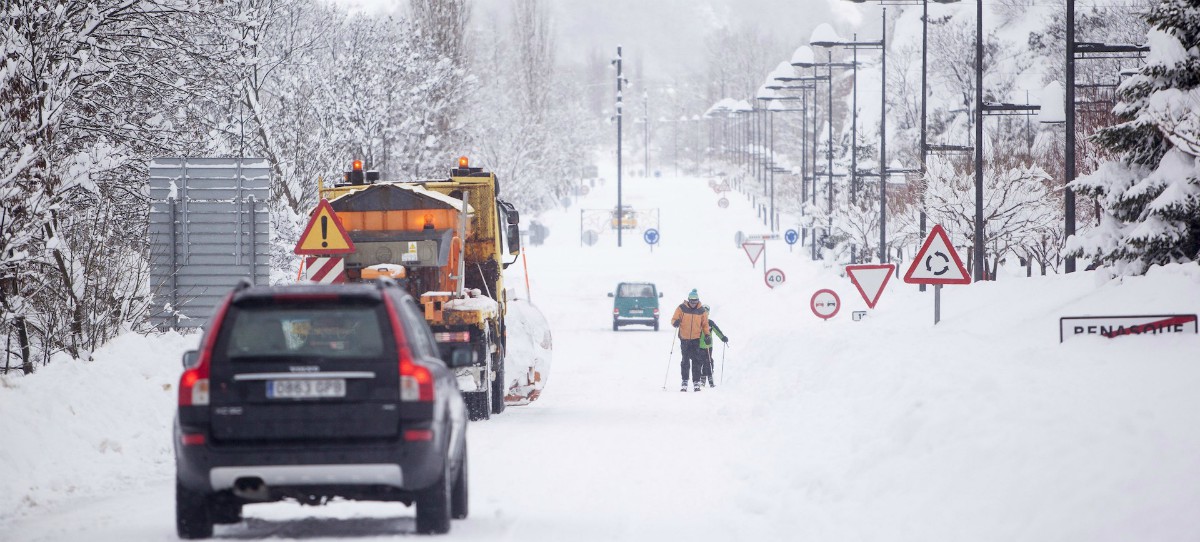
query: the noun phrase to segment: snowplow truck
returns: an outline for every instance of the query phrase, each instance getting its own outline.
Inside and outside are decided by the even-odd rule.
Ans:
[[[380,181],[378,172],[364,172],[362,162],[356,159],[342,181],[331,187],[320,186],[320,195],[329,202],[355,246],[354,252],[343,256],[347,282],[363,281],[385,276],[396,280],[419,301],[419,307],[431,328],[442,359],[472,360],[469,366],[456,370],[471,420],[482,420],[503,411],[507,401],[521,405],[537,398],[543,377],[532,368],[510,389],[525,391],[524,396],[513,396],[505,378],[507,292],[504,287],[503,272],[520,255],[519,214],[512,205],[499,198],[499,182],[494,174],[471,166],[464,156],[446,179],[405,182]]]

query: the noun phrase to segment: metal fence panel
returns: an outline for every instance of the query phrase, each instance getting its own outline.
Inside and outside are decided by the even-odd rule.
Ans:
[[[270,167],[267,160],[259,158],[222,158],[168,157],[153,159],[149,168],[151,261],[150,284],[153,297],[151,320],[159,328],[188,328],[202,326],[225,294],[243,277],[264,285],[269,279],[269,254],[270,224],[266,206],[270,185]]]

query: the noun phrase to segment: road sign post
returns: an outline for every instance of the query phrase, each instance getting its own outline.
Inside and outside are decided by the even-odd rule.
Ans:
[[[849,265],[845,267],[846,273],[861,295],[869,308],[874,309],[896,266],[892,264],[864,264],[862,265]]]
[[[799,239],[799,233],[794,229],[789,229],[784,233],[784,238],[785,242],[789,245],[789,252],[791,252],[794,246]]]
[[[742,248],[743,248],[751,262],[753,268],[756,264],[758,259],[765,251],[765,243],[761,242],[747,241],[742,244]]]
[[[327,199],[322,199],[314,210],[306,227],[294,249],[296,255],[323,256],[338,254],[347,254],[355,252],[355,246]]]
[[[784,272],[781,269],[773,268],[764,273],[764,281],[768,287],[773,289],[775,287],[783,284],[786,280]]]
[[[821,289],[814,293],[810,300],[810,308],[816,316],[825,320],[833,318],[838,312],[840,308],[840,300],[837,294],[833,290],[827,289]]]
[[[944,229],[939,225],[935,225],[911,263],[904,277],[904,282],[912,284],[935,284],[935,294],[934,321],[935,325],[940,322],[940,291],[943,284],[971,284],[971,279],[964,267],[960,257],[954,249]]]
[[[654,245],[655,245],[659,242],[660,238],[658,230],[654,228],[650,228],[645,230],[643,234],[643,239],[650,247],[651,252],[653,252]]]

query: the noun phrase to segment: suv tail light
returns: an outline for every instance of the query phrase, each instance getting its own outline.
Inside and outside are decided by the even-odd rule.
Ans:
[[[619,315],[619,309],[615,308],[614,307],[613,312],[614,316]]]
[[[201,346],[196,366],[185,370],[180,378],[178,401],[178,406],[207,406],[209,402],[209,375],[211,354],[214,347],[219,330],[225,316],[233,294],[231,291],[218,306],[204,342]]]
[[[422,365],[415,363],[405,340],[403,329],[398,314],[399,308],[395,306],[391,298],[385,293],[383,297],[396,343],[398,357],[400,380],[400,401],[405,402],[433,402],[433,381],[432,374],[428,368]]]
[[[657,308],[654,308],[653,311],[654,316],[657,317],[659,316],[660,312],[661,311]]]
[[[414,363],[403,354],[400,360],[400,395],[401,401],[433,401],[433,393],[432,376],[428,368]]]

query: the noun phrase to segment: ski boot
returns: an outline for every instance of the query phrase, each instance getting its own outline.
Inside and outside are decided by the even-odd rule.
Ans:
[[[686,392],[688,383],[687,380],[683,380],[681,384],[680,392]]]
[[[700,381],[696,381],[694,384],[694,392],[700,392],[701,390],[701,385]]]

